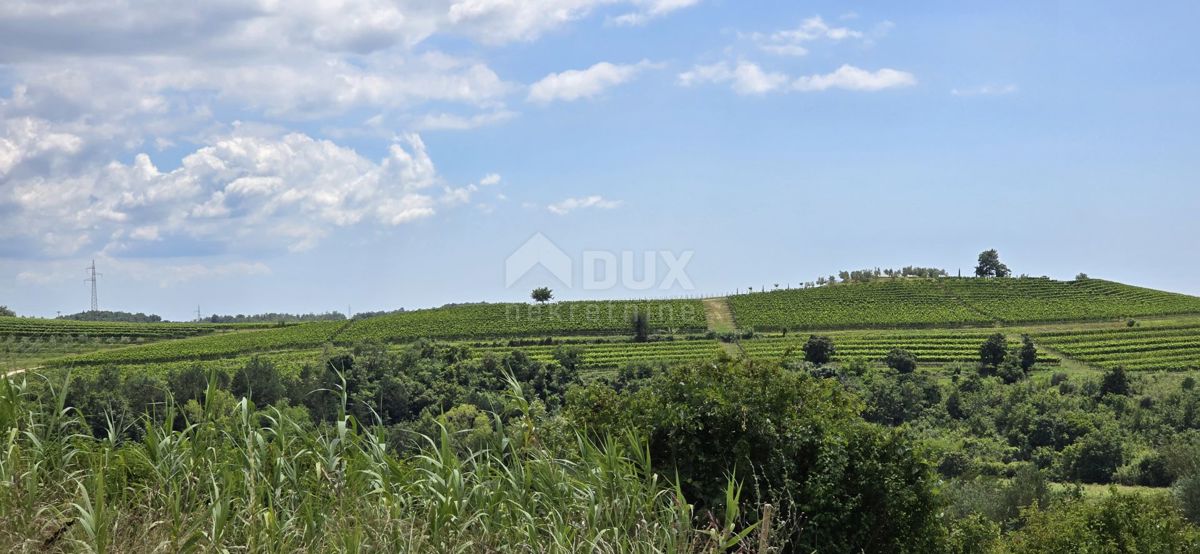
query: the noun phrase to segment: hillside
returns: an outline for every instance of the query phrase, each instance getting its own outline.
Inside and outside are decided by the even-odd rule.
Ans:
[[[765,443],[750,452],[778,451],[777,439],[820,445],[838,465],[865,458],[867,468],[899,468],[895,474],[866,477],[872,492],[898,482],[897,475],[921,478],[896,490],[938,490],[945,503],[928,502],[932,513],[956,514],[965,505],[999,506],[996,518],[1017,526],[1030,499],[1011,500],[1015,488],[1035,490],[1050,509],[1074,493],[1086,498],[1074,506],[1139,501],[1138,512],[1171,497],[1166,486],[1185,478],[1167,462],[1200,453],[1200,392],[1194,388],[1200,367],[1200,298],[1097,280],[1063,282],[1044,279],[942,279],[885,280],[696,300],[457,305],[363,319],[265,327],[173,324],[111,324],[0,320],[0,344],[35,347],[30,360],[45,366],[0,383],[0,405],[39,397],[10,391],[68,380],[76,392],[64,396],[85,436],[106,437],[114,422],[157,421],[139,416],[178,401],[192,424],[162,425],[143,437],[138,426],[125,424],[121,441],[142,441],[152,450],[181,428],[188,441],[212,440],[237,431],[237,447],[186,450],[246,460],[241,444],[291,444],[296,467],[316,468],[309,490],[336,491],[323,480],[346,473],[366,479],[362,489],[411,495],[418,476],[391,473],[347,472],[314,457],[362,431],[362,444],[344,455],[363,468],[386,451],[420,455],[417,463],[446,461],[445,469],[469,468],[482,448],[500,448],[495,461],[515,459],[530,433],[581,449],[565,467],[575,468],[605,460],[643,460],[630,476],[702,475],[713,493],[742,462],[730,461],[746,437]],[[637,453],[613,457],[581,441],[578,429],[601,429],[611,438],[619,430]],[[682,450],[655,450],[653,439],[630,438],[631,421],[645,433],[684,437]],[[826,362],[808,363],[804,346],[815,333],[828,338],[834,347]],[[1014,357],[990,364],[980,363],[981,344],[995,340]],[[633,340],[632,314],[647,314],[652,334],[643,343]],[[431,498],[446,498],[441,485],[456,477],[431,466]],[[798,471],[792,479],[842,475],[843,466]],[[852,435],[810,443],[813,429],[854,431]],[[1029,364],[1012,369],[1027,336],[1036,349]],[[898,348],[913,358],[907,370],[884,362]],[[842,493],[841,480],[801,496]],[[805,409],[820,417],[774,426]],[[1150,517],[1155,522],[1179,511],[1172,503]],[[706,492],[689,484],[683,498],[705,498]],[[327,433],[325,443],[303,438],[315,428]],[[515,492],[529,489],[523,476],[511,482]],[[867,509],[837,500],[852,515]],[[761,503],[752,496],[739,502],[752,510]],[[436,439],[406,443],[414,432]],[[52,350],[63,343],[92,351]],[[870,498],[870,491],[854,491],[848,498]],[[222,491],[248,480],[237,475]],[[647,487],[647,498],[666,498]],[[373,501],[353,510],[356,519]],[[462,451],[466,461],[446,459]],[[265,421],[261,434],[250,422]],[[33,443],[17,452],[38,452]],[[275,467],[256,459],[252,467]]]
[[[195,323],[147,323],[84,321],[65,319],[51,319],[7,317],[0,317],[0,363],[6,370],[39,365],[46,360],[69,355],[83,354],[96,351],[222,333],[231,331],[264,328],[269,325],[242,325]]]
[[[356,321],[338,337],[339,342],[374,340],[385,342],[400,342],[423,338],[477,338],[548,335],[579,335],[628,334],[634,313],[641,313],[648,316],[651,329],[655,332],[682,332],[703,331],[706,327],[704,306],[700,300],[655,300],[651,301],[579,301],[559,302],[542,305],[511,303],[482,303],[402,312]]]
[[[969,325],[1010,324],[1067,321],[1084,321],[1187,314],[1200,314],[1200,298],[1095,279],[1060,281],[1043,278],[983,279],[967,278],[942,278],[938,279],[884,279],[879,281],[736,295],[729,298],[738,326],[764,330],[793,329],[806,330],[905,327],[948,327]]]
[[[840,346],[838,361],[860,359],[877,364],[892,347],[909,349],[928,365],[968,362],[976,357],[978,345],[986,335],[999,330],[1014,340],[1029,332],[1058,354],[1043,352],[1044,366],[1056,364],[1060,355],[1089,367],[1104,368],[1119,364],[1142,370],[1200,368],[1200,318],[1200,298],[1093,279],[1066,282],[1039,278],[999,279],[886,279],[870,282],[738,295],[706,302],[728,306],[741,333],[754,329],[731,354],[774,360],[798,353],[803,337],[763,336],[763,332],[810,331],[831,332]],[[395,313],[365,320],[318,322],[253,330],[247,326],[217,326],[209,324],[109,324],[17,319],[0,320],[0,343],[27,349],[30,339],[43,345],[20,357],[10,354],[9,367],[24,361],[63,366],[132,365],[241,358],[260,353],[286,353],[289,364],[306,358],[297,354],[309,350],[308,362],[318,364],[322,347],[346,348],[366,341],[399,345],[421,338],[460,342],[476,356],[505,354],[517,348],[538,360],[551,361],[558,346],[568,343],[581,352],[580,368],[611,371],[635,361],[663,363],[710,358],[721,352],[716,335],[731,336],[727,326],[706,331],[705,303],[698,300],[661,300],[657,301],[565,302],[546,304],[470,304]],[[661,340],[648,344],[631,343],[633,313],[648,314],[651,330]],[[1125,327],[1126,317],[1183,317],[1173,328]],[[61,343],[82,337],[86,342],[63,348]],[[1050,328],[1026,328],[1049,323]],[[241,328],[244,332],[215,332]],[[27,336],[61,337],[32,339]]]

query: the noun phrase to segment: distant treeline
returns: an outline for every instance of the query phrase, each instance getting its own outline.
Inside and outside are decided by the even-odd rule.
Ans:
[[[82,321],[120,322],[141,323],[155,323],[163,321],[161,317],[153,314],[134,313],[119,311],[104,311],[87,311],[73,314],[58,316],[58,319]]]
[[[939,268],[912,266],[906,266],[899,269],[868,268],[859,270],[841,270],[837,275],[821,276],[814,281],[802,283],[804,287],[821,286],[840,282],[844,283],[867,282],[883,278],[909,277],[922,278],[948,277],[947,271]]]
[[[225,315],[214,314],[204,319],[210,323],[249,323],[282,322],[337,321],[347,320],[345,314],[335,311],[324,313],[315,313],[299,314],[277,313]]]
[[[948,276],[945,269],[910,266],[899,269],[882,269],[878,268],[849,271],[840,271],[838,275],[842,282],[858,282],[869,281],[884,277],[909,277],[932,278]]]
[[[385,310],[381,311],[371,311],[355,313],[351,319],[358,320],[365,319],[398,313],[405,312],[405,308],[400,308],[400,309],[388,311]]]

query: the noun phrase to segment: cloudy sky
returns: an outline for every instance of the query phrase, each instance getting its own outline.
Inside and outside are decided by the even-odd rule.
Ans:
[[[205,313],[390,309],[462,301],[523,299],[531,284],[550,283],[562,298],[707,294],[807,280],[842,269],[915,264],[969,270],[978,251],[995,246],[1017,273],[1071,278],[1076,272],[1200,295],[1194,243],[1200,235],[1200,39],[1192,28],[1200,13],[1196,2],[1156,2],[1154,10],[1118,2],[734,2],[730,0],[217,0],[204,2],[7,0],[0,5],[0,302],[32,316],[87,309],[84,267],[94,258],[101,270],[101,306],[187,319],[199,304]],[[688,279],[591,291],[538,270],[506,287],[505,259],[540,232],[576,262],[599,250],[640,275],[648,252],[661,278],[673,259]]]

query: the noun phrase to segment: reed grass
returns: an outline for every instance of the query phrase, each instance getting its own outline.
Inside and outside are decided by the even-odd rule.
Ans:
[[[335,424],[316,426],[282,408],[257,409],[244,399],[225,406],[213,387],[200,413],[187,418],[170,402],[140,420],[139,440],[121,440],[127,433],[111,420],[108,438],[94,439],[80,414],[65,405],[69,374],[56,381],[33,374],[0,380],[0,551],[139,552],[675,552],[725,551],[769,544],[738,512],[740,485],[731,479],[725,513],[703,525],[674,482],[653,473],[645,438],[632,435],[593,440],[578,434],[569,449],[543,447],[537,423],[525,413],[506,424],[495,416],[493,438],[483,446],[465,450],[444,427],[439,436],[425,437],[417,454],[400,456],[388,449],[380,429],[343,414]],[[46,395],[32,395],[30,379],[45,379]],[[512,381],[512,396],[522,410],[519,385]]]

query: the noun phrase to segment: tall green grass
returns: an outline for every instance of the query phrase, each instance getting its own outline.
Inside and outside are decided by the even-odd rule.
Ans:
[[[256,410],[247,400],[232,400],[211,385],[201,412],[184,418],[170,402],[139,422],[141,440],[119,440],[128,433],[110,420],[108,438],[94,439],[79,414],[64,404],[70,376],[33,387],[34,375],[0,379],[0,544],[3,551],[171,552],[228,551],[265,552],[327,551],[448,552],[698,552],[767,545],[770,540],[738,514],[739,486],[731,481],[723,517],[698,517],[674,484],[653,473],[645,440],[633,435],[594,441],[579,436],[569,448],[543,446],[542,433],[516,389],[511,397],[523,415],[505,425],[494,417],[495,434],[485,444],[469,450],[444,429],[439,436],[427,437],[416,455],[400,457],[389,450],[377,429],[344,414],[334,425],[315,426],[285,409]]]

